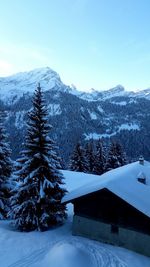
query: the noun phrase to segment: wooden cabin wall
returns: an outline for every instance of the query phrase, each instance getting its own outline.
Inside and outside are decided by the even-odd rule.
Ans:
[[[114,194],[106,189],[104,189],[97,192],[92,193],[77,199],[73,202],[74,206],[74,211],[75,215],[77,215],[85,217],[90,218],[112,224],[112,225],[116,225],[140,231],[146,233],[150,234],[150,219],[142,213]]]

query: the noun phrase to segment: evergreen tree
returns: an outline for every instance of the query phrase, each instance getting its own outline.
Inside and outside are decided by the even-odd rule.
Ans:
[[[120,166],[123,166],[127,164],[127,160],[125,151],[123,149],[122,145],[118,142],[116,142],[116,151],[118,156],[118,160],[120,164]]]
[[[4,114],[1,110],[0,112],[0,219],[4,219],[7,217],[7,213],[9,208],[10,184],[10,178],[12,170],[12,162],[10,158],[11,152],[9,145],[7,141],[7,137],[4,125]]]
[[[83,147],[82,147],[80,143],[77,143],[77,146],[76,144],[75,149],[71,157],[69,169],[73,171],[82,172],[87,172],[88,168],[88,163],[85,156],[85,151]]]
[[[95,160],[94,164],[94,168],[93,170],[95,174],[100,175],[104,173],[105,171],[106,158],[104,149],[103,144],[101,140],[98,140],[96,147]]]
[[[95,161],[94,149],[93,145],[93,141],[90,141],[86,144],[85,149],[85,156],[87,161],[88,167],[87,165],[87,170],[89,173],[93,173],[94,169]]]
[[[18,162],[18,169],[15,174],[19,182],[16,189],[14,190],[14,194],[11,200],[12,209],[11,210],[10,215],[14,220],[14,224],[17,229],[24,231],[28,231],[36,229],[42,231],[47,229],[52,226],[62,223],[66,216],[66,210],[65,205],[61,204],[61,200],[66,191],[63,187],[63,177],[60,171],[57,169],[59,165],[59,161],[54,150],[54,142],[49,138],[48,134],[52,127],[48,123],[47,116],[47,112],[40,85],[39,85],[35,91],[33,102],[33,109],[29,114],[29,118],[27,124],[27,134],[25,144],[25,149],[22,153],[22,157]]]
[[[117,168],[126,164],[126,162],[125,153],[124,153],[121,145],[117,142],[111,142],[109,150],[106,164],[105,169],[105,171],[109,171],[109,170]]]

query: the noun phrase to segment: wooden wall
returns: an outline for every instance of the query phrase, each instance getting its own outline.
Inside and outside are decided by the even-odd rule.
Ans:
[[[74,207],[74,211],[75,215],[84,216],[82,217],[92,218],[96,220],[104,222],[109,223],[113,225],[124,227],[130,229],[136,230],[140,232],[146,233],[150,235],[150,218],[149,218],[145,215],[114,194],[106,189],[101,190],[79,198],[73,201]]]

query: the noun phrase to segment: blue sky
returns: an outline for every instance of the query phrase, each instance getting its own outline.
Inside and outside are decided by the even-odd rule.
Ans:
[[[20,0],[7,0],[1,1],[0,8],[0,76],[5,76],[20,71],[28,70],[40,67],[48,66],[57,71],[65,84],[74,84],[78,89],[86,90],[93,88],[100,90],[110,88],[118,84],[124,85],[127,90],[144,89],[150,86],[150,4],[150,0]]]

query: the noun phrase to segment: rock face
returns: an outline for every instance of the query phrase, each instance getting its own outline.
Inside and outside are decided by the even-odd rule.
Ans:
[[[0,78],[0,106],[4,108],[7,112],[6,125],[9,135],[14,158],[18,157],[18,154],[21,148],[26,128],[25,123],[27,117],[26,115],[31,107],[32,96],[35,88],[39,81],[44,91],[49,113],[49,120],[53,127],[52,134],[60,148],[60,154],[63,154],[64,162],[66,165],[75,143],[79,140],[85,141],[91,138],[96,139],[100,138],[109,139],[110,137],[120,139],[124,146],[129,157],[136,158],[142,153],[145,157],[150,160],[150,127],[149,123],[150,119],[150,89],[137,92],[128,92],[120,85],[106,91],[96,91],[92,89],[90,93],[80,92],[74,87],[66,86],[61,80],[58,74],[54,71],[47,67],[45,68],[17,74],[9,77]]]

